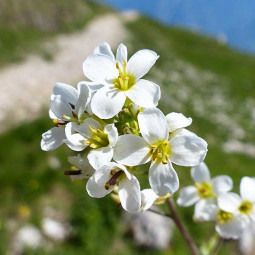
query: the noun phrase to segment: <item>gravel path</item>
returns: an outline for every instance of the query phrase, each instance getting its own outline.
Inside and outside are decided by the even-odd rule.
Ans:
[[[126,15],[121,15],[110,14],[99,18],[94,19],[84,30],[67,35],[61,35],[50,41],[46,45],[53,45],[56,52],[52,61],[48,61],[38,56],[29,56],[24,62],[11,65],[1,70],[0,71],[0,132],[2,132],[11,126],[19,123],[22,121],[30,120],[36,118],[41,111],[43,107],[48,107],[49,98],[55,83],[59,81],[75,85],[79,80],[83,80],[84,76],[82,70],[82,63],[85,59],[87,55],[91,54],[95,46],[105,41],[109,42],[114,49],[124,38],[126,33],[123,24],[123,19],[127,19]]]

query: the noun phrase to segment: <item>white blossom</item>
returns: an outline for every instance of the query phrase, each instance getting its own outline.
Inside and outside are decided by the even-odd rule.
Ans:
[[[50,151],[56,149],[66,141],[65,128],[66,124],[70,122],[82,123],[85,118],[84,113],[87,109],[91,98],[91,92],[88,85],[85,83],[79,83],[76,89],[70,85],[62,83],[57,83],[53,90],[50,101],[50,108],[49,115],[56,127],[53,128],[42,134],[41,148],[46,151]]]
[[[203,162],[197,166],[191,168],[191,176],[195,183],[192,185],[182,188],[180,192],[179,197],[177,200],[178,205],[183,206],[190,206],[196,203],[195,212],[195,219],[196,217],[196,213],[200,213],[199,212],[200,205],[197,204],[201,203],[204,204],[203,200],[207,200],[211,203],[216,202],[216,198],[219,194],[229,192],[233,187],[233,183],[232,179],[228,176],[222,175],[212,178],[210,177],[210,173],[208,168],[204,162]]]
[[[160,98],[160,89],[158,85],[147,80],[141,79],[151,68],[159,57],[156,53],[150,50],[141,50],[137,52],[127,61],[127,49],[125,45],[120,44],[117,50],[116,58],[115,58],[108,44],[104,43],[94,50],[95,53],[89,56],[83,63],[83,70],[86,77],[96,84],[105,85],[97,91],[92,100],[91,107],[94,114],[103,119],[110,119],[120,112],[127,98],[139,106],[147,108],[150,107],[156,107]]]
[[[243,177],[241,180],[240,185],[240,196],[237,194],[230,192],[229,192],[223,195],[225,196],[219,196],[218,200],[218,204],[221,209],[229,213],[242,215],[242,218],[245,218],[248,222],[255,221],[255,181],[251,178],[247,177]]]
[[[199,207],[197,207],[196,220],[203,221],[216,221],[216,225],[215,229],[222,238],[231,239],[237,239],[241,237],[248,225],[254,222],[254,218],[255,212],[254,213],[255,200],[254,195],[255,183],[253,179],[248,177],[243,177],[240,184],[240,190],[241,196],[235,193],[229,192],[220,194],[217,199],[217,204],[210,203],[210,201],[203,200],[203,202],[199,204]]]
[[[91,118],[86,118],[82,124],[68,123],[66,127],[66,136],[67,138],[65,142],[71,149],[77,151],[81,151],[90,146],[90,150],[88,154],[88,159],[91,166],[95,169],[97,169],[106,164],[110,162],[113,156],[113,148],[117,141],[118,136],[118,132],[114,124],[108,124],[103,127],[99,122]]]
[[[136,177],[132,174],[128,170],[124,165],[118,164],[114,162],[111,162],[103,166],[97,170],[94,174],[88,181],[86,187],[88,194],[92,197],[100,198],[112,192],[115,186],[118,185],[118,193],[122,207],[129,212],[134,212],[139,210],[141,206],[141,198],[140,185]]]
[[[149,181],[152,188],[158,196],[164,196],[168,193],[172,194],[179,189],[179,181],[178,176],[173,167],[172,162],[178,165],[187,166],[193,166],[197,165],[203,161],[207,152],[207,144],[203,139],[196,136],[187,136],[183,135],[177,136],[169,140],[169,132],[166,118],[160,110],[156,108],[148,108],[138,115],[138,121],[142,137],[130,134],[120,136],[114,149],[114,160],[124,165],[133,166],[144,164],[150,161],[152,161],[149,171]]]

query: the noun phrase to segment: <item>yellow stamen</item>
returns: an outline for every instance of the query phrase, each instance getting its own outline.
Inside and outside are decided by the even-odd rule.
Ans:
[[[246,200],[244,200],[241,204],[238,209],[242,214],[249,215],[253,212],[253,205],[250,201]]]
[[[150,146],[150,151],[151,157],[153,161],[157,161],[159,163],[167,164],[168,162],[168,160],[171,154],[171,152],[169,144],[164,140],[164,141],[159,142]]]
[[[201,183],[195,183],[195,187],[197,188],[198,193],[201,198],[204,198],[215,197],[215,194],[213,194],[212,185],[208,182],[205,182]]]
[[[218,219],[220,224],[223,224],[227,222],[233,218],[233,214],[232,213],[221,210],[219,210],[218,213],[217,217]]]
[[[125,91],[129,89],[133,86],[135,82],[135,78],[132,74],[128,73],[126,67],[127,67],[127,63],[124,59],[123,61],[123,70],[121,70],[119,63],[120,62],[116,62],[116,68],[118,69],[119,73],[118,77],[114,79],[113,83],[115,87],[116,88],[120,90]]]

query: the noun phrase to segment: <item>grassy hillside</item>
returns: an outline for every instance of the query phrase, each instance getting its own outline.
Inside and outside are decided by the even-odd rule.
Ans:
[[[147,78],[159,84],[162,89],[162,98],[160,106],[166,113],[173,111],[181,112],[193,118],[193,123],[190,129],[208,141],[209,151],[206,160],[213,176],[220,174],[228,174],[233,178],[237,192],[240,179],[243,175],[254,176],[255,163],[254,159],[246,155],[234,153],[225,153],[223,149],[226,141],[237,140],[244,143],[255,141],[254,125],[255,121],[254,113],[255,77],[254,69],[255,65],[255,58],[235,52],[211,39],[178,29],[165,27],[144,17],[134,22],[126,24],[131,36],[125,43],[128,45],[129,55],[142,48],[154,49],[160,56],[158,61]],[[52,126],[48,117],[44,116],[36,121],[14,129],[0,136],[1,163],[0,168],[0,202],[1,206],[0,217],[2,227],[0,231],[0,254],[4,254],[9,247],[12,233],[21,226],[29,222],[41,227],[41,220],[44,215],[45,205],[51,205],[57,212],[64,213],[62,217],[72,224],[73,230],[73,236],[64,244],[56,243],[53,250],[49,244],[43,248],[35,251],[28,251],[28,254],[112,254],[173,254],[177,255],[188,254],[187,248],[183,243],[177,231],[169,249],[165,251],[150,251],[137,249],[131,239],[126,236],[120,211],[109,197],[104,199],[92,199],[86,194],[84,182],[71,183],[69,179],[62,174],[69,166],[65,157],[71,153],[64,146],[53,152],[41,152],[39,145],[41,134]],[[213,228],[212,224],[204,224],[194,223],[191,218],[193,208],[180,209],[182,216],[198,243],[210,237]],[[188,168],[176,167],[183,187],[191,182]],[[225,242],[219,254],[239,254],[234,242]],[[30,213],[26,215],[21,213],[22,206],[29,208]]]
[[[43,1],[39,0],[2,0],[0,3],[0,67],[11,62],[15,62],[23,59],[28,52],[34,52],[42,54],[43,57],[50,59],[52,52],[42,47],[41,42],[60,33],[67,33],[84,27],[85,24],[91,19],[97,15],[104,13],[109,10],[108,8],[97,4],[89,0],[75,0],[71,1],[67,0],[54,0],[56,1],[46,0]]]

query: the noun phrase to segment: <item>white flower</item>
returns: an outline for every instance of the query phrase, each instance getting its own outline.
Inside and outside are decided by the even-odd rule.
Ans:
[[[117,141],[118,136],[118,132],[114,124],[108,124],[104,127],[97,121],[91,118],[86,118],[82,124],[70,123],[66,124],[66,138],[65,142],[72,150],[79,151],[84,150],[88,145],[91,149],[88,155],[88,159],[91,166],[95,169],[97,169],[106,164],[110,162],[113,156],[113,148]]]
[[[45,235],[49,238],[55,241],[64,241],[70,234],[71,227],[67,224],[64,224],[51,218],[47,217],[42,220],[42,229]]]
[[[61,83],[57,83],[53,90],[53,94],[51,95],[49,117],[53,119],[53,123],[57,126],[49,130],[42,135],[41,146],[42,150],[49,151],[53,150],[57,148],[64,143],[66,137],[64,128],[68,122],[76,122],[81,123],[84,117],[83,115],[88,106],[91,99],[91,93],[89,88],[86,83],[78,83],[78,90],[71,86],[66,84]]]
[[[95,53],[89,56],[83,63],[83,70],[86,77],[95,83],[105,85],[97,91],[92,100],[91,107],[94,114],[103,119],[107,119],[111,118],[120,112],[127,98],[139,106],[147,108],[150,107],[156,107],[160,98],[160,89],[158,85],[152,82],[142,79],[141,79],[150,69],[155,63],[159,56],[154,52],[150,50],[141,50],[136,53],[127,61],[127,47],[121,43],[117,49],[116,60],[108,44],[105,43],[95,49]]]
[[[113,191],[115,185],[118,185],[118,193],[122,207],[129,212],[134,212],[139,210],[141,206],[141,200],[140,185],[136,177],[129,172],[125,166],[118,164],[114,162],[111,162],[103,166],[95,172],[93,176],[88,180],[86,187],[88,193],[91,197],[95,197],[99,198],[103,197]]]
[[[242,215],[234,213],[231,213],[224,210],[225,207],[222,207],[222,204],[218,205],[214,203],[213,202],[212,204],[210,200],[201,200],[197,205],[195,209],[196,210],[195,215],[195,220],[198,221],[214,221],[216,222],[215,229],[219,235],[223,238],[228,239],[239,239],[242,234],[247,227],[248,222]],[[228,193],[222,193],[219,197],[224,197]]]
[[[240,184],[240,190],[241,196],[231,192],[221,193],[218,197],[217,201],[217,205],[210,203],[210,201],[203,200],[196,209],[196,219],[200,221],[216,221],[216,230],[221,237],[226,238],[231,238],[236,239],[240,238],[243,233],[249,224],[253,222],[255,213],[254,209],[255,204],[255,200],[254,196],[255,192],[255,183],[253,179],[248,177],[243,177]]]
[[[91,92],[88,85],[83,82],[77,84],[77,90],[72,86],[65,84],[61,83],[57,83],[53,90],[53,94],[51,95],[50,106],[50,117],[58,120],[61,122],[66,122],[73,121],[78,123],[82,122],[83,115],[86,110],[91,99]]]
[[[39,229],[32,225],[25,225],[17,231],[16,235],[14,236],[13,245],[14,249],[17,253],[14,254],[23,254],[23,253],[25,250],[25,248],[32,248],[37,249],[35,248],[42,247],[45,243],[45,241]]]
[[[221,237],[226,238],[231,238],[236,239],[240,238],[244,231],[247,227],[249,223],[249,219],[248,216],[252,214],[249,202],[245,200],[241,201],[239,195],[230,192],[222,194],[218,197],[218,205],[219,209],[217,213],[217,219],[216,230]]]
[[[217,232],[222,238],[230,239],[236,239],[240,238],[246,228],[247,228],[248,224],[247,220],[242,217],[241,215],[235,214],[230,213],[220,209],[217,214],[217,221],[216,226],[215,228]]]
[[[87,179],[91,177],[94,174],[95,170],[89,163],[87,159],[88,158],[81,157],[79,153],[77,156],[69,156],[68,158],[68,162],[77,168],[73,171],[72,170],[67,172],[68,174],[66,175],[70,175],[71,180],[74,181],[74,180]]]
[[[179,180],[177,174],[172,166],[172,162],[178,165],[187,166],[193,166],[197,165],[203,161],[207,152],[207,144],[203,139],[196,136],[187,136],[183,135],[175,137],[169,141],[169,132],[166,118],[160,110],[156,108],[149,108],[151,109],[146,109],[138,115],[138,121],[142,137],[134,135],[126,135],[120,136],[114,149],[114,160],[124,165],[133,166],[144,164],[151,160],[152,162],[149,171],[149,181],[152,188],[158,196],[164,196],[168,193],[172,194],[179,189]]]
[[[227,192],[231,190],[233,186],[233,181],[229,176],[223,175],[215,177],[211,179],[209,169],[203,161],[200,165],[191,168],[191,176],[195,183],[195,185],[192,185],[182,188],[180,192],[179,197],[177,201],[178,205],[183,206],[190,206],[204,199],[213,201],[219,194]]]
[[[224,196],[219,196],[218,200],[218,204],[221,209],[227,212],[234,214],[239,214],[243,216],[242,218],[247,218],[248,221],[255,221],[255,181],[251,178],[247,177],[243,177],[241,180],[240,185],[240,196],[234,193],[229,192],[229,193],[224,194]]]

